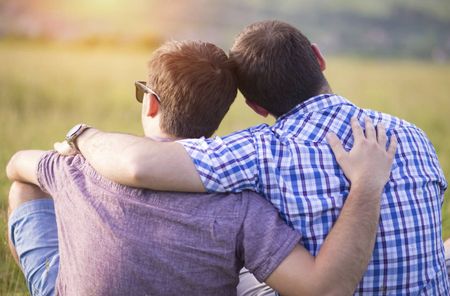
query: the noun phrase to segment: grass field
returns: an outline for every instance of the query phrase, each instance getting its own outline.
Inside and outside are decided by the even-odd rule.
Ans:
[[[85,122],[104,130],[128,132],[140,134],[139,106],[134,99],[134,80],[146,79],[146,64],[150,53],[128,49],[114,49],[102,48],[92,49],[82,48],[72,49],[55,46],[0,43],[0,234],[0,295],[16,295],[26,293],[26,288],[20,272],[13,262],[8,252],[6,238],[6,219],[7,195],[9,183],[6,179],[4,169],[9,158],[16,150],[25,148],[50,149],[53,142],[62,139],[66,131],[77,122]],[[333,58],[328,61],[327,75],[334,91],[362,106],[393,114],[413,122],[424,130],[435,145],[442,166],[449,180],[450,174],[450,103],[448,97],[450,90],[450,65],[439,65],[424,62],[344,58]],[[217,133],[222,135],[234,130],[260,123],[261,119],[248,110],[239,96]],[[450,236],[450,204],[446,203],[443,211],[444,237]]]

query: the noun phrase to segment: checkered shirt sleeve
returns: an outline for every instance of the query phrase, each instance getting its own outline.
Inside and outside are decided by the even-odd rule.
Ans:
[[[251,129],[237,132],[225,137],[216,137],[209,139],[204,138],[181,140],[179,141],[184,147],[193,160],[198,172],[205,187],[209,192],[240,192],[244,190],[250,190],[257,191],[256,189],[258,178],[258,163],[254,138]]]

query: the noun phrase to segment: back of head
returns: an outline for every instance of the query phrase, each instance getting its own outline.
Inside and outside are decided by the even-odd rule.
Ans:
[[[263,21],[249,25],[238,35],[230,52],[230,57],[236,65],[238,84],[240,90],[247,99],[258,104],[266,109],[275,116],[279,116],[287,112],[298,104],[319,93],[326,82],[316,57],[307,38],[297,29],[288,24],[277,21]]]
[[[208,137],[214,133],[236,96],[237,92],[237,82],[232,66],[223,50],[210,43],[195,41],[169,41],[156,50],[148,64],[149,70],[148,84],[161,98],[160,108],[161,112],[160,127],[166,133],[172,136],[182,138],[195,138],[203,136]]]

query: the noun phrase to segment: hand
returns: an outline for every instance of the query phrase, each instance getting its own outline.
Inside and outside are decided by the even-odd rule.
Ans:
[[[67,141],[62,141],[64,142],[58,142],[54,143],[54,150],[55,150],[61,155],[68,156],[76,154],[80,152],[67,143]]]
[[[352,149],[348,152],[344,149],[341,142],[334,133],[327,134],[327,139],[332,149],[338,163],[346,176],[353,186],[357,186],[369,191],[377,191],[381,192],[389,178],[391,168],[395,154],[397,145],[397,138],[392,134],[390,141],[390,145],[386,151],[387,136],[385,128],[381,125],[377,125],[377,132],[368,117],[365,118],[365,135],[355,116],[351,120],[354,142]]]

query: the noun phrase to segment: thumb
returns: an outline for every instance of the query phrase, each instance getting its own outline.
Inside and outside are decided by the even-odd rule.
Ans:
[[[54,143],[54,150],[56,150],[59,154],[67,156],[76,154],[76,151],[65,141],[63,142],[58,142]]]

